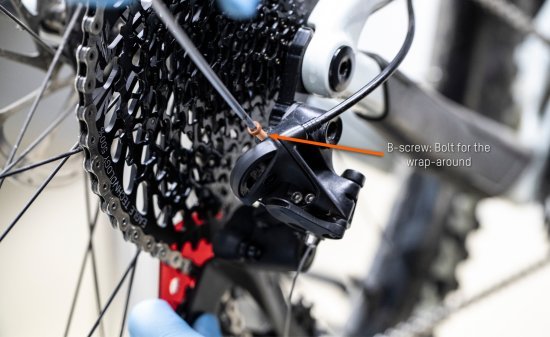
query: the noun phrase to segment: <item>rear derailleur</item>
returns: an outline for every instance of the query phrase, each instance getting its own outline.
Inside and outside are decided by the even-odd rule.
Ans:
[[[315,243],[324,238],[340,239],[349,227],[355,210],[359,193],[364,184],[365,178],[360,172],[348,169],[341,176],[335,173],[332,161],[332,149],[313,145],[287,141],[274,137],[268,137],[242,155],[236,162],[231,174],[230,183],[234,193],[248,209],[250,216],[242,216],[238,211],[215,241],[216,255],[222,258],[236,259],[293,269],[297,267],[304,245]],[[284,89],[271,113],[267,134],[277,135],[330,144],[337,144],[342,134],[342,121],[338,118],[318,126],[312,131],[306,131],[303,124],[325,112],[294,101],[294,95],[301,82],[299,71],[303,54],[311,33],[301,30],[295,39],[286,61],[286,74],[283,85]],[[252,205],[261,205],[256,212],[263,212],[263,217],[253,217]],[[255,218],[266,218],[266,212],[272,220],[262,223],[257,222]]]

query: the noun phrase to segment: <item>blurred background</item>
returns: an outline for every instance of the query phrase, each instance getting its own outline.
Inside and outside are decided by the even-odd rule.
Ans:
[[[89,233],[86,215],[86,181],[82,168],[82,156],[74,156],[67,164],[63,172],[37,200],[10,234],[0,245],[0,336],[60,336],[64,331]],[[382,164],[378,160],[339,152],[335,155],[338,172],[350,167],[359,170],[368,178],[352,226],[343,240],[321,242],[311,272],[329,276],[351,286],[348,294],[306,275],[299,279],[295,297],[312,304],[314,315],[328,332],[336,334],[343,329],[350,315],[356,295],[353,280],[362,279],[367,272],[381,240],[381,236],[402,182],[402,175],[395,174],[396,170],[408,170],[404,161],[395,155],[387,155]],[[547,254],[548,242],[542,206],[529,202],[517,203],[495,198],[482,201],[475,210],[481,227],[468,236],[466,243],[469,256],[457,269],[460,288],[450,296],[470,296]],[[545,269],[507,288],[501,292],[452,316],[437,328],[435,335],[440,337],[463,336],[548,336],[547,318],[550,307],[550,267]],[[408,76],[428,88],[435,87],[442,78],[441,70],[433,63],[438,21],[445,12],[441,10],[449,0],[414,0],[417,16],[417,31],[413,47],[400,69]],[[120,233],[113,229],[104,215],[100,213],[100,220],[94,234],[101,303],[105,303],[135,252],[133,245],[124,241]],[[391,59],[403,42],[407,19],[403,1],[395,1],[369,19],[361,44],[364,49]],[[0,58],[0,107],[39,87],[44,74],[40,71]],[[0,231],[7,226],[34,192],[43,173],[32,172],[19,180],[7,179],[0,191]],[[530,63],[548,61],[548,50],[535,39],[528,37],[516,54],[518,65],[524,75],[516,85],[517,101],[529,105],[530,93],[538,82],[532,78],[541,72],[529,68]],[[97,316],[92,269],[87,267],[83,281],[83,287],[76,305],[70,335],[79,336],[87,334]],[[159,264],[147,254],[142,254],[137,267],[130,307],[146,298],[157,297]],[[44,158],[68,150],[77,140],[79,130],[75,117],[66,121],[59,130],[39,152]],[[26,33],[16,28],[6,16],[0,14],[0,47],[28,51],[32,44]],[[36,135],[52,120],[69,93],[68,89],[49,97],[39,108],[28,134]],[[95,335],[115,336],[119,334],[126,294],[123,289],[115,299]],[[7,139],[15,139],[23,118],[16,116],[2,126]],[[537,17],[538,25],[550,34],[550,7],[548,2]],[[375,136],[370,147],[376,150],[385,150],[384,140]],[[89,204],[93,211],[97,207],[98,199],[92,194]],[[55,165],[46,165],[43,172],[49,172]]]

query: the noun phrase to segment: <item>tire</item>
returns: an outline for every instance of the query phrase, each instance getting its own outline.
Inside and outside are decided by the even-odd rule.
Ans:
[[[437,178],[415,170],[408,176],[399,194],[400,198],[395,204],[383,238],[371,268],[363,284],[362,298],[356,312],[350,323],[350,336],[371,336],[384,331],[402,321],[407,319],[418,305],[434,304],[442,299],[450,291],[457,288],[458,284],[455,275],[455,267],[468,256],[465,244],[467,234],[478,226],[474,216],[475,199],[465,194],[461,194],[452,186],[441,181]]]
[[[468,235],[479,226],[475,216],[475,207],[480,196],[472,194],[435,176],[414,170],[406,179],[400,194],[401,198],[394,206],[387,228],[386,235],[376,255],[374,262],[363,285],[362,297],[356,314],[350,322],[350,334],[356,336],[370,336],[384,331],[409,317],[417,307],[442,301],[447,294],[459,286],[455,272],[458,265],[468,257],[466,242]],[[511,127],[517,127],[521,113],[514,103],[511,90],[516,74],[514,50],[526,37],[472,1],[456,0],[443,0],[434,54],[434,62],[441,71],[441,78],[437,86],[438,91],[448,98],[488,117]],[[532,17],[542,5],[545,0],[517,0],[513,2]]]

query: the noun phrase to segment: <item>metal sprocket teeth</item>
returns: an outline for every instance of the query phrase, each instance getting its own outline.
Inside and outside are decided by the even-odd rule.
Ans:
[[[237,204],[228,185],[230,170],[239,155],[254,144],[241,122],[233,116],[226,105],[185,54],[147,3],[138,1],[116,2],[99,0],[95,6],[88,6],[83,22],[83,41],[78,50],[78,74],[76,83],[79,95],[80,142],[86,153],[85,166],[91,177],[94,192],[100,196],[103,211],[110,215],[112,224],[124,233],[124,237],[173,267],[188,270],[193,264],[179,253],[184,243],[189,242],[195,245],[202,239],[209,240],[214,228],[214,214],[230,214]],[[297,0],[276,1],[268,0],[263,2],[255,19],[243,22],[231,21],[219,12],[214,1],[168,0],[166,4],[225,84],[254,119],[265,125],[269,111],[278,94],[285,52],[296,31],[304,22],[302,2]],[[200,225],[196,219],[206,222]]]

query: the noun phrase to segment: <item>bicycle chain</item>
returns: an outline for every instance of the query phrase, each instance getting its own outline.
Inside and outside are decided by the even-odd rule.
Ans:
[[[239,304],[240,298],[243,294],[244,290],[237,287],[227,290],[222,296],[219,308],[219,317],[222,330],[231,336],[250,337],[258,335],[258,330],[256,333],[245,328],[245,316],[239,311]],[[312,305],[306,305],[302,298],[300,300],[292,304],[292,312],[293,318],[298,325],[304,329],[306,336],[313,337],[320,336],[325,333],[318,328],[316,319],[312,316]],[[259,335],[272,335],[264,331],[259,332]]]
[[[147,1],[103,1],[87,7],[83,22],[83,41],[77,52],[78,66],[76,85],[79,95],[78,117],[81,130],[80,143],[85,153],[85,169],[90,173],[93,191],[100,197],[103,211],[109,215],[112,225],[123,232],[124,237],[173,268],[189,273],[194,265],[192,261],[182,256],[182,250],[196,249],[208,241],[217,224],[215,214],[228,216],[237,204],[227,184],[232,164],[242,152],[253,145],[253,139],[244,131],[245,127],[231,112],[206,79],[202,76],[158,18]],[[218,11],[215,1],[165,0],[167,5],[216,72],[254,119],[264,124],[281,85],[282,61],[297,29],[305,23],[302,0],[264,0],[255,19],[242,22],[232,21]],[[141,204],[138,196],[141,183],[146,185]],[[125,183],[125,173],[129,179],[131,183]]]

